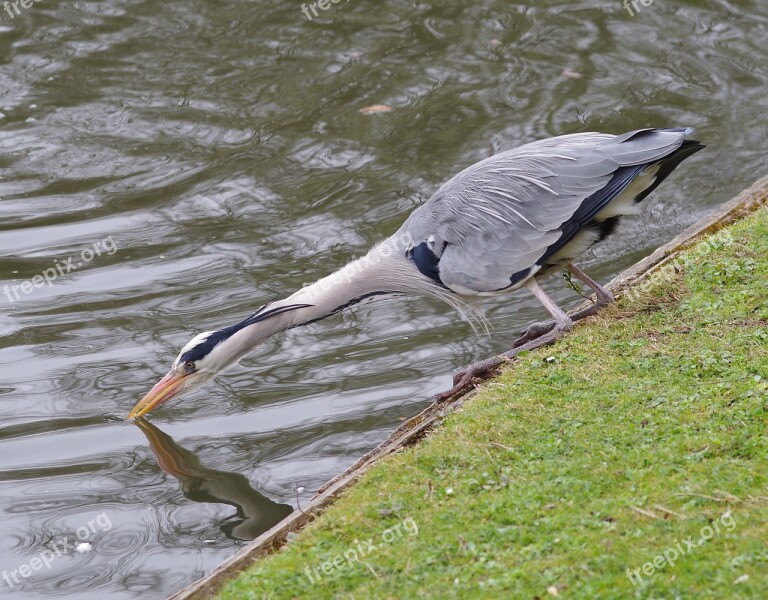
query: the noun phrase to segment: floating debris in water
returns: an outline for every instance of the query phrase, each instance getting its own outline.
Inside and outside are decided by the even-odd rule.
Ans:
[[[387,105],[380,104],[378,105],[374,105],[360,109],[359,112],[365,115],[368,115],[385,112],[390,112],[394,109]]]
[[[77,544],[75,548],[75,550],[79,553],[83,553],[90,552],[92,549],[92,544],[87,542],[82,542],[78,544]]]

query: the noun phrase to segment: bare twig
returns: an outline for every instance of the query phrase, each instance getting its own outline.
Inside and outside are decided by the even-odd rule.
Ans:
[[[306,489],[302,486],[297,486],[294,490],[296,494],[296,498],[297,506],[299,511],[306,516],[310,516],[308,513],[304,512],[304,511],[301,507],[299,499],[299,492],[304,490]]]
[[[495,442],[491,442],[489,445],[501,448],[510,451],[514,452],[514,449],[510,447],[504,445],[500,443]]]
[[[645,516],[655,519],[659,519],[660,517],[656,514],[650,511],[645,510],[641,508],[631,505],[630,508],[635,511]]]
[[[381,577],[380,577],[369,563],[365,561],[359,561],[362,562],[377,579],[381,579]]]
[[[660,505],[657,504],[653,507],[665,513],[677,516],[684,519],[688,517],[687,516],[683,514],[675,512]]]

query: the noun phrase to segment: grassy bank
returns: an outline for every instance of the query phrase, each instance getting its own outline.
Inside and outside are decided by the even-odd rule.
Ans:
[[[706,240],[649,286],[617,303],[552,347],[525,356],[418,445],[381,462],[331,508],[278,553],[255,564],[221,591],[221,598],[512,598],[622,598],[768,598],[768,210],[763,209],[717,238]]]

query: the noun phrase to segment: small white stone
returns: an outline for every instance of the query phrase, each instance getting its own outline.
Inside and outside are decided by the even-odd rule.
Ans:
[[[87,542],[80,542],[75,548],[75,550],[79,553],[83,553],[90,552],[92,548],[92,544]]]
[[[551,356],[547,358],[546,357],[546,362],[551,363],[555,362],[557,357]]]
[[[445,492],[447,496],[448,495],[452,495],[453,493],[453,489],[451,488],[446,488]]]

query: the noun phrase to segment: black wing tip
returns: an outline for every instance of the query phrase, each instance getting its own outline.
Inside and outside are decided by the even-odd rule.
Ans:
[[[695,148],[691,154],[707,147],[707,146],[698,140],[694,139],[685,139],[682,146],[684,148]],[[673,131],[678,131],[684,134],[686,138],[691,135],[695,134],[695,128],[691,127],[684,127],[686,128],[673,129]]]
[[[672,133],[683,134],[685,138],[695,133],[695,128],[691,127],[672,127],[668,128],[646,128],[637,130],[623,134],[624,139],[620,140],[625,142],[640,136],[651,135],[658,133]]]
[[[638,134],[641,134],[645,132],[662,132],[683,134],[684,138],[681,147],[676,151],[679,152],[684,149],[686,150],[685,158],[707,147],[707,146],[698,140],[687,138],[695,133],[695,128],[691,127],[677,127],[675,128],[665,128],[645,130],[641,130]]]
[[[692,139],[688,138],[695,133],[695,128],[691,127],[684,127],[680,128],[674,128],[663,130],[664,131],[669,131],[679,133],[683,133],[685,138],[681,147],[682,148],[696,148],[689,155],[707,147],[707,146],[697,139]]]

